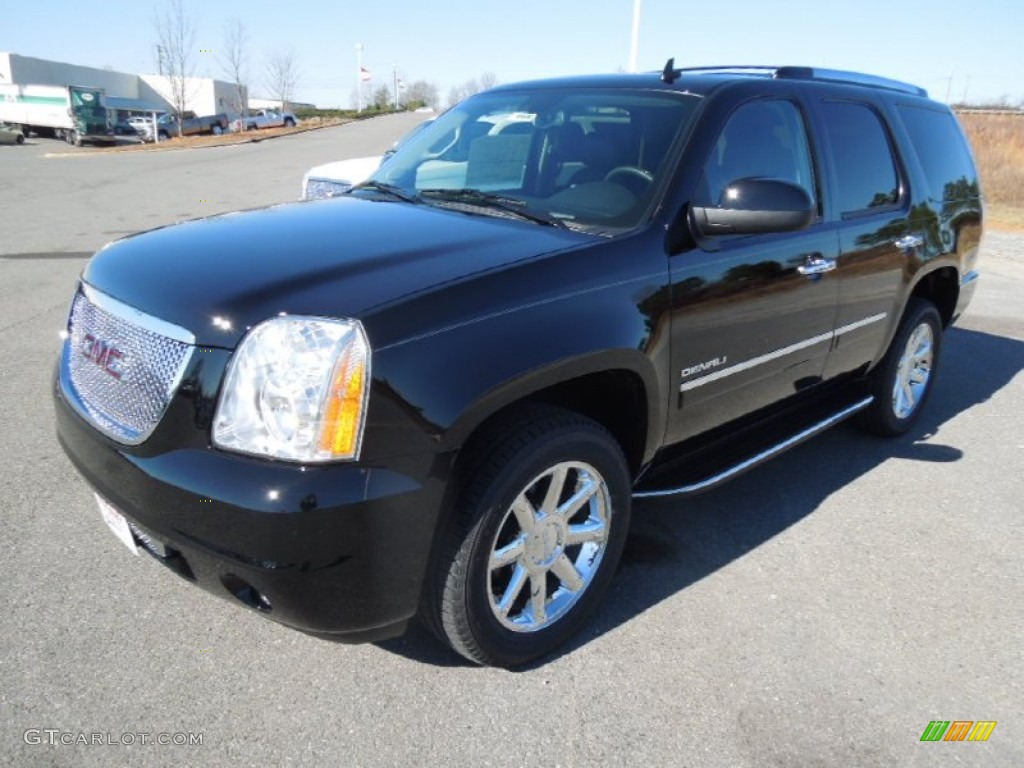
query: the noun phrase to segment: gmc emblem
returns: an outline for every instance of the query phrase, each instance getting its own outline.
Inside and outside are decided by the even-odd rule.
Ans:
[[[118,380],[122,378],[124,356],[122,352],[108,343],[90,334],[86,334],[83,340],[82,352],[85,357],[102,368],[106,372]]]

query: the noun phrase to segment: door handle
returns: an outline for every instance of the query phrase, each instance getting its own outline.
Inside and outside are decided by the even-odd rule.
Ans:
[[[906,235],[892,242],[898,249],[913,249],[922,246],[924,243],[924,239],[917,235]]]
[[[812,254],[807,257],[806,263],[797,267],[797,271],[802,275],[811,277],[818,276],[836,269],[837,265],[837,260],[827,259],[818,254]]]

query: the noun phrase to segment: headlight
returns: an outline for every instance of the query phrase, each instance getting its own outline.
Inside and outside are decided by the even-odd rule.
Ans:
[[[304,462],[319,462],[358,458],[364,424],[370,368],[370,348],[359,321],[284,315],[259,324],[244,338],[230,363],[214,420],[213,441],[219,447],[234,451]]]
[[[307,200],[333,197],[342,194],[351,188],[351,184],[345,181],[317,178],[309,178],[304,181],[303,199]]]

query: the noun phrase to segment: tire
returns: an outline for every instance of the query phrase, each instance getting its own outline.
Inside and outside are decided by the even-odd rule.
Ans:
[[[19,133],[15,139],[16,143],[16,144],[20,145],[24,144],[25,140],[24,135],[20,133]]]
[[[870,375],[869,389],[874,398],[872,404],[861,414],[860,425],[873,434],[884,437],[894,437],[906,433],[918,418],[932,390],[939,365],[942,345],[942,320],[934,304],[924,299],[912,298],[908,304],[900,325],[883,360]]]
[[[295,126],[295,122],[294,121],[290,119],[286,119],[284,122],[284,127],[291,128]]]
[[[460,459],[468,480],[460,493],[454,530],[426,587],[422,611],[426,624],[458,653],[479,664],[516,667],[552,651],[574,634],[600,601],[618,564],[628,531],[631,501],[628,468],[620,447],[606,429],[586,418],[560,409],[541,407],[519,413]]]
[[[222,135],[223,129],[219,124],[215,124],[212,128],[213,135]]]
[[[160,141],[166,141],[170,140],[170,136],[168,132],[164,131],[159,131],[158,136]]]

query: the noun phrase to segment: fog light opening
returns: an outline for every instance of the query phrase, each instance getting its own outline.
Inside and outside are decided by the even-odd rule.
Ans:
[[[234,597],[249,607],[263,613],[268,613],[272,610],[272,606],[268,598],[253,586],[242,579],[232,574],[228,574],[221,577],[222,584]]]

